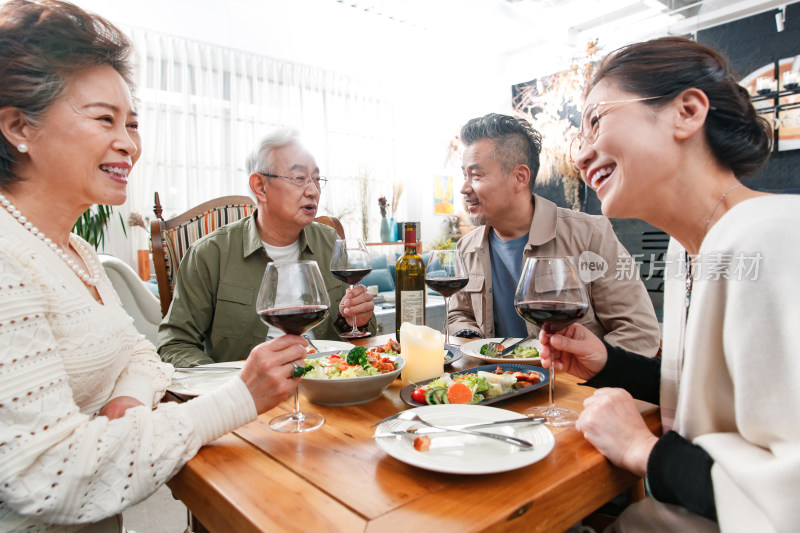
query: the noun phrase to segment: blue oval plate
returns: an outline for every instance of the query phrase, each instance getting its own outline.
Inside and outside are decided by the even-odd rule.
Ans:
[[[475,405],[488,405],[524,394],[548,385],[549,381],[549,373],[541,367],[522,364],[489,364],[451,373],[452,376],[467,374],[475,374],[479,371],[493,372],[498,366],[504,371],[519,372],[526,373],[533,371],[540,375],[540,381],[533,385],[519,389],[513,390],[505,394],[491,398],[485,399]],[[419,383],[406,386],[400,392],[400,396],[403,401],[409,405],[416,407],[427,405],[412,400],[411,396],[413,391],[420,386],[423,386],[434,379],[430,379]]]
[[[459,347],[451,345],[445,345],[446,352],[444,356],[445,358],[444,364],[449,365],[461,358],[463,354]]]

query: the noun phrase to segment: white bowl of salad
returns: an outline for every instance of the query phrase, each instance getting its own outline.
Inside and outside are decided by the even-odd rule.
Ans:
[[[360,346],[339,354],[321,357],[310,354],[306,359],[306,370],[298,389],[310,402],[325,405],[350,405],[368,402],[378,397],[399,375],[405,363],[402,357],[371,351]]]

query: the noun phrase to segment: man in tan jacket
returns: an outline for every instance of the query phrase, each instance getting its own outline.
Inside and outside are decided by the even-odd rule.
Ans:
[[[466,180],[462,190],[471,222],[479,227],[462,238],[458,245],[468,269],[470,278],[467,286],[451,298],[448,328],[452,334],[465,337],[521,337],[538,332],[538,328],[520,318],[514,308],[514,293],[526,258],[537,256],[571,256],[575,258],[590,299],[590,309],[579,322],[609,343],[641,354],[656,355],[661,338],[656,315],[645,287],[637,276],[618,275],[618,265],[632,265],[631,257],[617,238],[607,218],[560,208],[553,203],[532,193],[534,181],[539,168],[540,135],[524,120],[497,114],[490,114],[470,121],[461,129],[461,139],[465,145],[462,168]]]

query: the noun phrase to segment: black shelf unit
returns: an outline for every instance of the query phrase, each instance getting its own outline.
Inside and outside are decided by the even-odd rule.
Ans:
[[[800,102],[784,103],[780,103],[781,98],[788,96],[800,94],[800,84],[796,85],[794,84],[790,87],[786,87],[777,91],[769,90],[765,91],[761,91],[756,95],[750,97],[753,103],[772,100],[773,105],[769,107],[763,107],[757,110],[760,114],[764,114],[765,112],[774,114],[776,121],[780,118],[781,112],[800,108]],[[773,151],[778,151],[778,145],[780,137],[780,129],[775,127],[773,122]],[[774,78],[780,81],[779,63],[775,62]]]

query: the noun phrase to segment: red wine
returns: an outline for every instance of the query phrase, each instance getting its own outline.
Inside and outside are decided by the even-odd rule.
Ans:
[[[588,309],[588,304],[568,302],[546,301],[529,301],[516,304],[516,310],[518,314],[526,320],[539,326],[547,333],[555,333],[583,317]]]
[[[350,285],[355,285],[370,273],[373,269],[369,268],[354,268],[352,269],[343,269],[331,270],[332,275]]]
[[[467,277],[460,278],[456,277],[442,277],[440,278],[426,278],[425,281],[428,287],[439,293],[445,297],[449,297],[463,288],[468,284],[469,278]]]
[[[328,311],[328,306],[320,305],[309,305],[307,306],[302,306],[271,309],[259,312],[259,317],[265,324],[273,326],[288,334],[300,335],[323,320]]]

